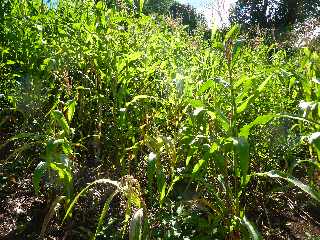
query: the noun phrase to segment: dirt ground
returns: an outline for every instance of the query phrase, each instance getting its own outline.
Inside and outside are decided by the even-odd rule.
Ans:
[[[0,239],[7,240],[21,240],[38,239],[38,238],[44,218],[49,209],[44,197],[36,197],[34,191],[32,183],[32,173],[25,173],[20,176],[6,175],[0,175],[1,182],[0,207]],[[288,239],[292,240],[301,239],[320,240],[320,207],[303,198],[296,202],[291,199],[289,194],[285,195],[279,194],[264,204],[260,202],[252,203],[256,208],[248,212],[248,216],[251,221],[258,223],[258,228],[263,234],[263,239],[278,240]],[[54,216],[50,222],[47,230],[45,239],[55,240],[80,239],[76,235],[72,233],[72,225],[61,227],[61,216],[57,217]],[[82,219],[74,220],[76,228],[81,230],[90,232],[85,227],[86,218],[89,219],[97,218],[89,211],[85,211],[81,216]],[[84,234],[81,239],[85,239],[90,233]],[[293,193],[294,199],[298,198]],[[82,209],[88,209],[84,205]],[[92,225],[95,224],[93,219]],[[89,220],[87,224],[91,224]]]

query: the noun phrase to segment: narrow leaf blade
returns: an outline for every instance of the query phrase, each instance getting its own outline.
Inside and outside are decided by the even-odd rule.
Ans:
[[[297,179],[285,173],[278,171],[275,170],[271,171],[262,173],[258,173],[255,175],[260,176],[265,176],[273,178],[279,178],[283,179],[297,187],[310,196],[314,199],[320,202],[320,192],[303,183]]]
[[[260,234],[256,228],[246,217],[247,216],[244,216],[241,222],[247,229],[251,237],[251,239],[256,240],[261,240],[262,238]]]
[[[96,184],[102,183],[104,184],[108,184],[106,183],[113,185],[118,188],[120,187],[120,183],[119,182],[108,179],[101,179],[94,181],[89,184],[84,188],[76,195],[74,199],[70,204],[62,221],[63,222],[65,222],[66,219],[69,215],[73,209],[75,205],[78,201],[80,197],[81,196],[85,194],[90,188]]]
[[[276,115],[261,115],[263,116],[258,116],[254,121],[249,124],[246,125],[241,128],[239,132],[239,136],[243,137],[247,139],[250,133],[251,128],[257,125],[263,125],[267,123],[273,119],[280,116]]]

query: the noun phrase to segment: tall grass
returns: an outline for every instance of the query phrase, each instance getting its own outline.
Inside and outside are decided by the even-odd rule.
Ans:
[[[110,234],[124,239],[129,233],[132,239],[198,237],[258,239],[262,236],[255,226],[254,219],[248,219],[246,206],[253,201],[251,182],[267,182],[266,177],[280,179],[314,199],[320,201],[316,176],[319,166],[319,113],[318,109],[320,60],[319,55],[306,49],[296,49],[292,55],[274,45],[250,46],[241,34],[239,26],[232,27],[227,33],[213,32],[210,40],[204,40],[202,30],[191,36],[186,33],[183,27],[164,17],[145,16],[141,12],[143,0],[138,8],[108,9],[104,2],[61,0],[56,8],[50,8],[39,1],[14,1],[3,2],[6,7],[0,25],[2,29],[0,75],[1,111],[0,128],[4,133],[2,149],[6,150],[2,160],[9,165],[19,160],[35,169],[33,177],[35,190],[39,195],[49,191],[53,198],[64,196],[66,214],[65,221],[79,199],[93,184],[101,182],[115,183],[117,190],[105,202],[94,238],[105,233],[102,227],[111,201],[116,193],[121,192],[126,199],[124,218],[121,234],[114,230]],[[120,182],[103,179],[95,181],[85,187],[78,177],[87,167]],[[147,219],[141,227],[141,212],[143,208],[143,218]],[[42,179],[48,183],[41,189]]]

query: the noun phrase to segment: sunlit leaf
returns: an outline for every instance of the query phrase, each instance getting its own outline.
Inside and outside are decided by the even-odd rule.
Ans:
[[[143,10],[145,0],[139,0],[139,11],[140,15]]]
[[[131,101],[126,103],[126,107],[127,107],[134,104],[135,103],[140,100],[144,99],[157,100],[155,97],[146,95],[137,95],[139,96],[135,96]]]
[[[67,182],[67,179],[64,178],[68,176],[65,176],[65,169],[56,164],[52,162],[49,165],[51,169],[52,169],[57,172],[58,175],[60,180],[63,181]]]
[[[54,120],[56,120],[56,121],[65,132],[65,133],[69,134],[70,133],[70,129],[67,121],[64,116],[62,112],[58,110],[54,110],[56,111],[52,111],[51,114]]]
[[[272,75],[269,76],[261,83],[257,89],[257,90],[260,94],[264,89],[269,81],[272,77]]]
[[[320,201],[320,192],[307,185],[303,183],[297,179],[285,173],[278,171],[274,170],[272,171],[261,173],[257,173],[254,175],[260,176],[264,176],[274,178],[280,178],[285,180],[297,187],[309,195],[314,199],[318,201]]]
[[[80,30],[82,25],[81,23],[73,23],[72,26],[75,30]]]
[[[235,38],[240,29],[240,26],[236,24],[232,26],[230,30],[229,30],[225,36],[224,41],[225,42],[226,42],[230,39],[231,39]]]
[[[170,185],[170,186],[167,191],[166,195],[167,195],[172,191],[175,184],[177,182],[183,177],[179,176],[175,176],[175,177]]]
[[[199,160],[199,162],[195,165],[193,169],[192,174],[197,174],[199,170],[200,170],[202,166],[205,162],[205,160],[201,159],[203,160]]]
[[[247,229],[250,235],[252,240],[261,240],[262,238],[260,234],[256,228],[246,217],[247,216],[244,216],[241,222]]]
[[[15,64],[15,62],[11,60],[8,60],[6,63],[6,65],[11,65]]]
[[[201,95],[202,94],[207,90],[215,86],[215,82],[211,79],[209,80],[208,80],[201,85],[199,91],[198,90],[198,95]]]
[[[203,107],[204,109],[204,103],[200,100],[192,99],[188,102],[190,103],[192,107],[197,108]]]
[[[101,10],[103,9],[103,1],[100,1],[96,3],[96,9]]]
[[[247,139],[250,133],[251,128],[252,128],[257,125],[263,125],[267,123],[273,119],[280,116],[276,115],[263,115],[258,117],[252,122],[242,127],[239,132],[239,136],[241,136]]]
[[[74,115],[76,106],[76,99],[71,99],[73,100],[69,100],[66,104],[64,108],[65,111],[67,111],[67,119],[70,123]]]
[[[237,106],[237,113],[240,113],[247,109],[248,105],[251,101],[253,99],[254,95],[252,95],[246,99],[238,108]]]
[[[166,182],[165,182],[162,187],[160,194],[160,203],[163,201],[166,195],[166,184],[167,186]]]
[[[144,215],[143,208],[139,208],[134,214],[131,220],[129,230],[129,240],[142,240],[142,236]]]

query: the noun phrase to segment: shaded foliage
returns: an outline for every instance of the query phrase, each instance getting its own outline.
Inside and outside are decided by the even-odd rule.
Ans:
[[[232,9],[230,17],[231,22],[236,23],[241,23],[247,28],[253,27],[258,25],[263,28],[268,28],[283,29],[297,22],[301,22],[310,17],[315,16],[319,16],[320,10],[320,5],[319,1],[305,0],[300,1],[296,0],[252,0],[246,1],[242,0],[238,0],[234,8]]]
[[[169,13],[169,10],[171,6],[175,3],[175,0],[146,0],[145,2],[145,6],[144,6],[146,14],[147,13],[155,13],[162,14],[164,15]]]
[[[197,27],[202,27],[206,26],[206,21],[203,15],[197,12],[195,8],[190,5],[186,4],[183,4],[176,2],[171,5],[170,10],[170,15],[175,19],[179,19],[183,25],[188,25],[188,30],[189,32],[193,32]]]

